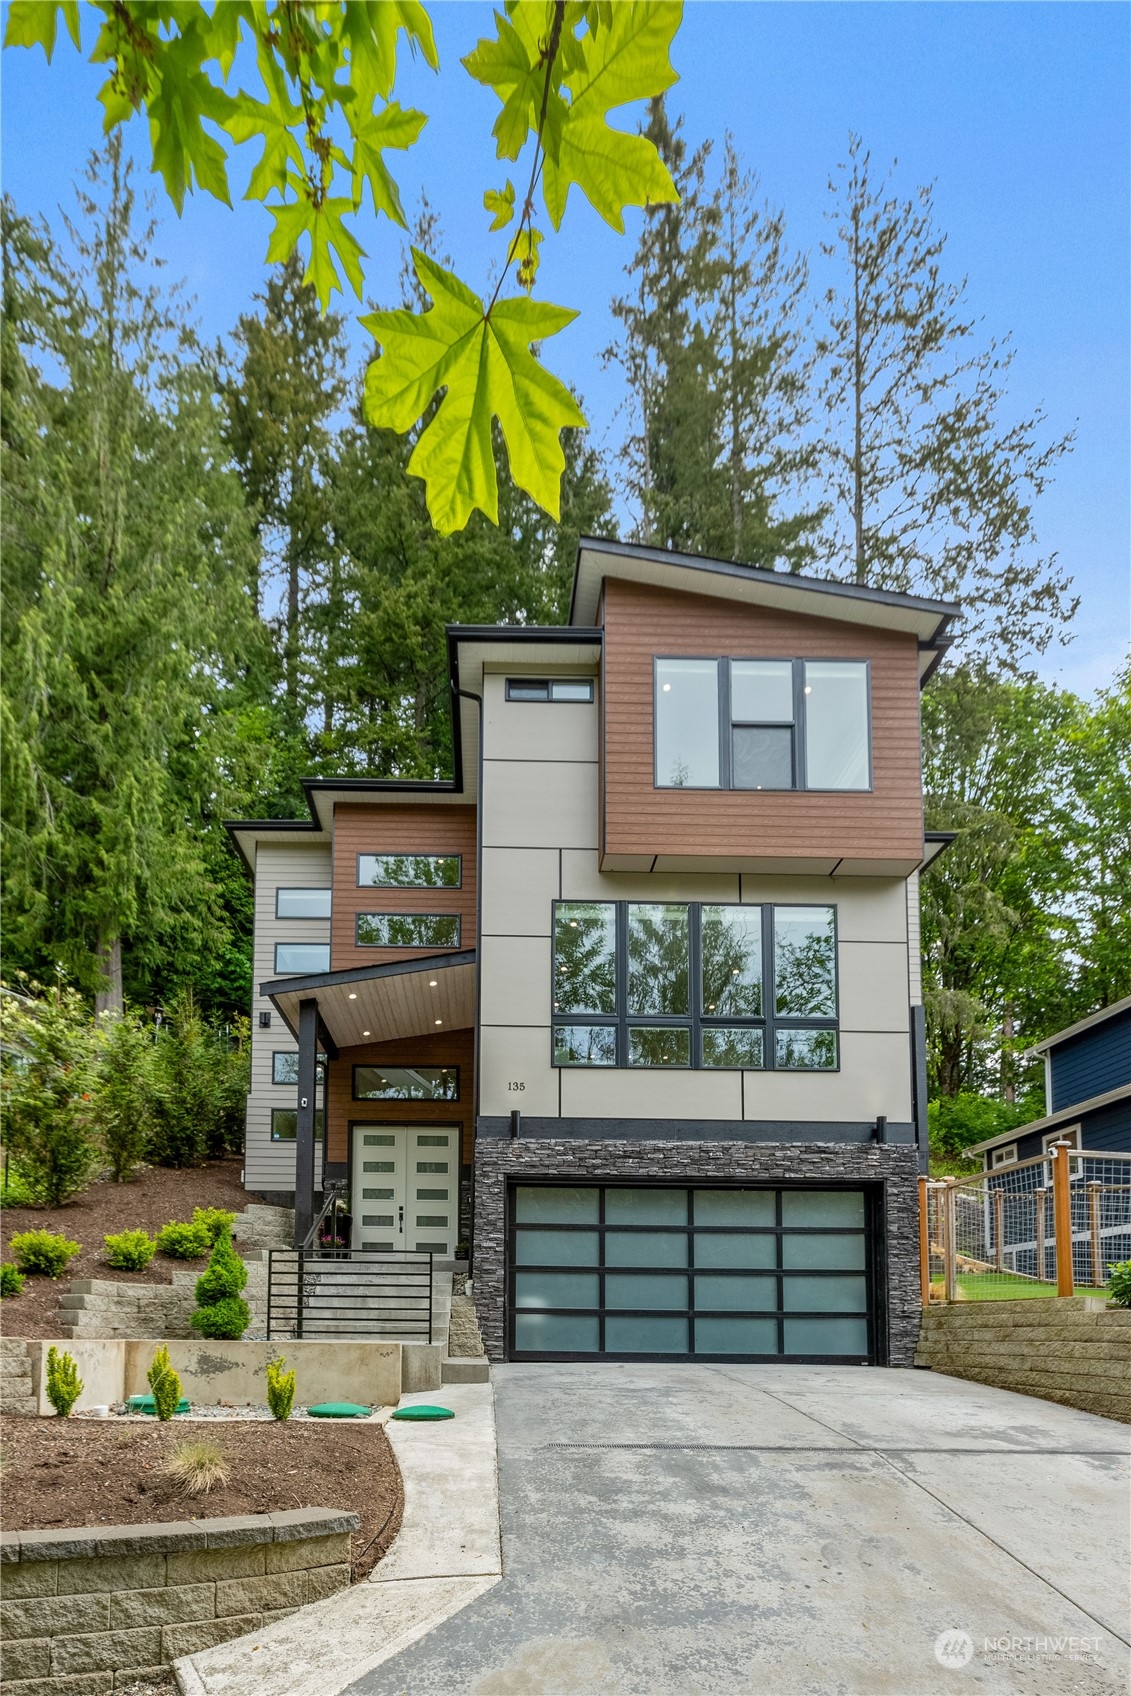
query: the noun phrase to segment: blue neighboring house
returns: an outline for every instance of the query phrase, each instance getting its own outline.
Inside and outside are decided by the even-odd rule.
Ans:
[[[982,1155],[985,1170],[994,1170],[1044,1153],[1053,1141],[1065,1140],[1077,1147],[1096,1152],[1131,1152],[1131,995],[1032,1046],[1025,1058],[1042,1054],[1045,1067],[1046,1114],[1042,1118],[974,1145],[969,1153]]]

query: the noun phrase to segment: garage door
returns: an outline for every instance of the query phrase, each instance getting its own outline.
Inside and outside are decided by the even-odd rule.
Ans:
[[[868,1197],[862,1189],[745,1189],[519,1185],[511,1191],[509,1298],[510,1352],[513,1358],[618,1357],[827,1360],[871,1362],[875,1357]]]

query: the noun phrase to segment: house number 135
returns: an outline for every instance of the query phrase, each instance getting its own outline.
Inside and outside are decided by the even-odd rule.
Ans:
[[[509,1092],[520,1092],[525,1091],[526,1086],[524,1081],[513,1080],[508,1082],[507,1088]]]

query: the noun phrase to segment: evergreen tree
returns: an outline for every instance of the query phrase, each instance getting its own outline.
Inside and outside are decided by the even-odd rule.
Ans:
[[[245,582],[251,545],[239,483],[225,468],[211,373],[170,293],[155,282],[149,256],[152,231],[137,224],[133,192],[116,135],[92,161],[72,235],[82,274],[64,268],[46,235],[5,206],[3,503],[6,580],[3,632],[5,892],[9,957],[14,965],[49,975],[61,964],[101,1007],[122,1008],[124,985],[145,1000],[155,962],[175,956],[187,972],[199,959],[219,916],[200,853],[208,809],[222,801],[207,751],[214,725],[223,719],[239,664],[256,639]]]
[[[920,188],[913,199],[896,199],[887,180],[877,178],[859,136],[850,137],[848,161],[831,181],[833,235],[821,250],[835,268],[817,344],[826,421],[821,449],[821,482],[833,505],[828,560],[838,574],[874,586],[963,601],[963,651],[1016,670],[1027,653],[1042,651],[1075,610],[1069,580],[1052,559],[1037,556],[1032,506],[1073,438],[1044,439],[1045,417],[1039,409],[1026,418],[1009,420],[1005,382],[1013,354],[1007,343],[979,343],[978,327],[966,302],[966,281],[948,282],[942,273],[946,239],[935,227],[931,188]]]

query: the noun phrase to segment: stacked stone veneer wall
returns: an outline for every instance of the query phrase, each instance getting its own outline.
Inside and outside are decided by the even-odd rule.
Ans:
[[[37,1401],[34,1388],[31,1351],[27,1340],[20,1338],[0,1338],[0,1409],[6,1414],[34,1415],[37,1411]]]
[[[229,1640],[347,1587],[350,1581],[350,1536],[360,1522],[355,1514],[319,1509],[193,1522],[9,1533],[2,1537],[3,1601],[0,1605],[1,1661],[4,1696],[99,1696],[146,1676],[168,1675],[175,1659]]]
[[[510,1139],[479,1137],[476,1146],[476,1187],[474,1283],[475,1301],[487,1356],[495,1360],[506,1358],[505,1271],[506,1184],[509,1178],[559,1178],[563,1182],[660,1180],[675,1183],[742,1182],[756,1184],[803,1182],[818,1184],[883,1183],[885,1199],[885,1241],[888,1365],[911,1366],[919,1330],[919,1304],[917,1152],[913,1147],[884,1144],[689,1142],[632,1140]]]
[[[108,1279],[74,1279],[59,1300],[59,1324],[55,1329],[60,1338],[186,1338],[194,1335],[188,1322],[196,1306],[194,1285],[208,1263],[203,1259],[172,1271],[172,1283],[125,1282]],[[247,1263],[248,1281],[243,1294],[251,1310],[250,1331],[262,1331],[266,1326],[267,1250],[293,1245],[293,1210],[252,1204],[238,1215],[234,1229],[235,1246]]]
[[[1131,1424],[1131,1310],[1110,1308],[1097,1298],[1047,1298],[932,1305],[923,1311],[921,1335],[915,1358],[916,1365],[959,1377],[1065,1404]]]

